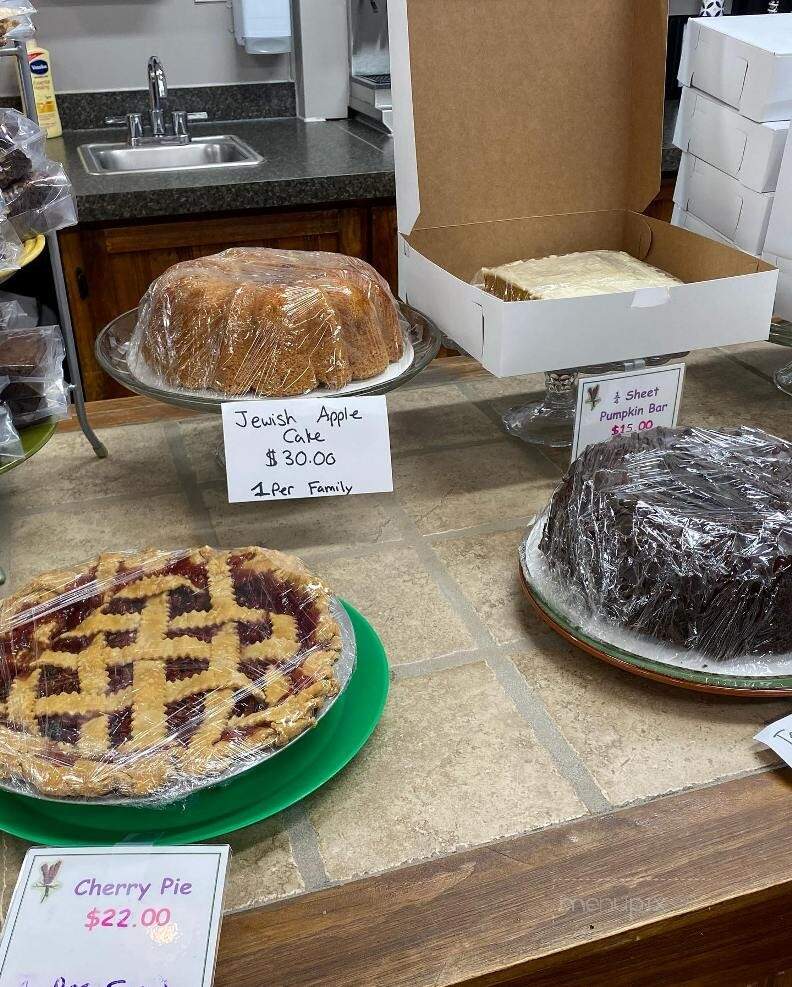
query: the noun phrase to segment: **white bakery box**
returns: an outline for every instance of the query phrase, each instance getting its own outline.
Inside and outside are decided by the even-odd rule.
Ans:
[[[675,204],[673,209],[672,220],[671,218],[672,225],[677,226],[729,246],[735,245],[725,236],[699,219],[693,214],[688,212],[680,206]]]
[[[447,335],[497,377],[552,370],[768,338],[777,275],[771,266],[740,251],[642,214],[660,188],[667,12],[665,0],[580,0],[487,0],[388,0],[399,233],[400,296],[432,317]],[[680,286],[565,299],[507,303],[470,283],[480,268],[518,260],[595,249],[623,250],[680,278]]]
[[[744,186],[758,193],[770,192],[775,190],[790,121],[759,123],[750,120],[725,103],[689,87],[683,87],[673,140],[674,145],[709,163],[737,180]]]
[[[738,180],[688,152],[682,152],[674,195],[675,204],[719,232],[739,248],[752,254],[760,255],[764,246],[775,192],[760,193],[746,187]]]
[[[765,14],[714,18],[695,18],[687,22],[679,71],[679,82],[709,94],[738,110],[740,114],[756,122],[787,120],[792,119],[792,14]]]
[[[775,254],[766,252],[762,254],[764,259],[778,268],[779,278],[774,308],[776,316],[786,320],[792,321],[792,258],[788,258]]]
[[[774,203],[769,222],[764,249],[767,253],[792,259],[792,139],[788,136],[779,173],[776,192],[774,198]]]

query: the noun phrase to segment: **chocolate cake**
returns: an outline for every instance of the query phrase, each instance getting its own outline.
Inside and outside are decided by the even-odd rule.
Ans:
[[[721,660],[741,655],[770,656],[792,651],[792,444],[751,427],[722,431],[660,428],[589,446],[569,470],[552,498],[540,546],[552,570],[588,610],[638,632]]]

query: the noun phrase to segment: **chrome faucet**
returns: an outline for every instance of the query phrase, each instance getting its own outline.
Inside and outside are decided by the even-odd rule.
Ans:
[[[144,133],[143,118],[144,114],[140,112],[133,112],[121,117],[109,116],[104,119],[107,126],[127,126],[127,144],[132,147],[155,144],[185,144],[191,141],[188,124],[193,121],[208,119],[207,112],[201,111],[188,113],[182,110],[168,111],[169,102],[166,76],[163,65],[157,56],[153,55],[148,59],[147,69],[149,100],[150,136]]]
[[[166,132],[165,123],[165,113],[167,109],[168,96],[166,76],[162,64],[157,56],[153,55],[148,59],[147,71],[150,107],[149,111],[153,138],[163,138]]]

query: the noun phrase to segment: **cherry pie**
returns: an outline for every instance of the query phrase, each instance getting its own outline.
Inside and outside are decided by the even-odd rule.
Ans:
[[[0,604],[0,777],[13,780],[38,793],[56,797],[117,795],[136,796],[188,791],[199,778],[223,773],[243,759],[283,745],[314,724],[317,712],[339,689],[333,667],[341,650],[340,628],[330,612],[328,592],[297,559],[281,553],[253,547],[228,551],[204,548],[188,553],[165,553],[149,550],[136,555],[106,554],[79,569],[46,573]]]

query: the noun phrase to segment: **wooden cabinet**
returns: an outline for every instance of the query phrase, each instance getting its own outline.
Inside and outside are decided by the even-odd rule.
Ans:
[[[59,235],[71,311],[87,400],[126,396],[130,393],[102,372],[94,356],[94,342],[99,331],[114,317],[136,306],[151,282],[174,263],[218,252],[231,246],[258,246],[335,251],[363,258],[373,263],[395,290],[397,252],[395,206],[389,202],[301,211],[226,214],[197,219],[189,218],[111,225],[82,226],[64,230]]]

